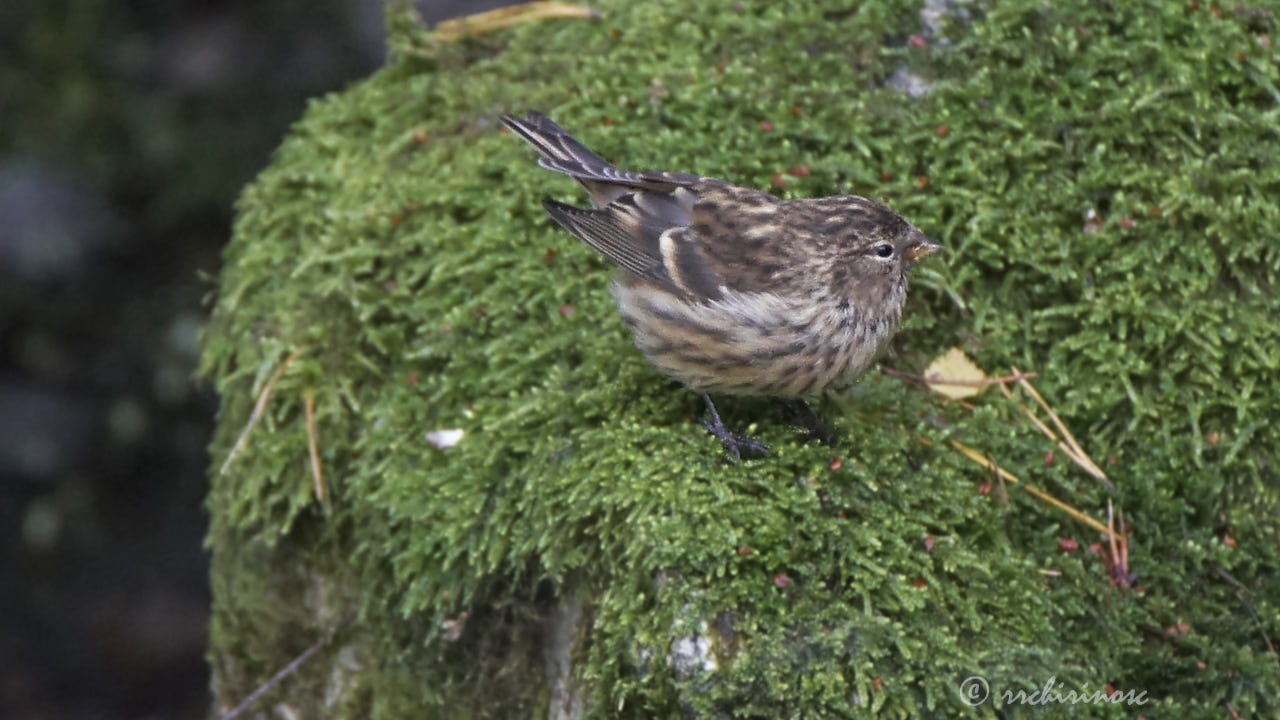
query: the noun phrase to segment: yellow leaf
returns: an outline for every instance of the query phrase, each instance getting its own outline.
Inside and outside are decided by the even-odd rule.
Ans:
[[[925,370],[924,379],[932,390],[946,397],[957,399],[975,396],[983,389],[982,381],[988,378],[958,347],[952,347],[945,353],[934,360]],[[950,381],[962,381],[959,383],[947,383]]]

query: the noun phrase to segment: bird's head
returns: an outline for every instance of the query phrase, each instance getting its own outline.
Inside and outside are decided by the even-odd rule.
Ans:
[[[876,305],[897,294],[895,289],[904,289],[906,270],[941,247],[888,207],[880,203],[859,196],[837,196],[812,201],[800,225],[802,234],[809,237],[815,248],[814,258],[826,265],[834,293],[864,306]]]

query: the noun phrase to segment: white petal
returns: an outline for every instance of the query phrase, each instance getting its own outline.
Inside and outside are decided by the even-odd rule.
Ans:
[[[446,429],[426,433],[425,437],[427,442],[437,449],[446,449],[454,446],[462,439],[465,433],[463,429]]]

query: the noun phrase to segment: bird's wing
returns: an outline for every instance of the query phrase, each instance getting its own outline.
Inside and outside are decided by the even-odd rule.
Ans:
[[[544,207],[555,221],[585,243],[621,267],[640,277],[695,300],[715,299],[721,296],[721,281],[704,259],[681,202],[671,194],[634,191],[621,196],[601,209],[583,209],[550,200],[544,200]]]
[[[789,204],[767,193],[716,181],[701,184],[698,199],[690,214],[690,239],[699,249],[698,255],[707,268],[707,272],[724,279],[723,284],[742,292],[773,292],[778,290],[780,279],[798,267],[789,259],[798,249],[792,241],[792,231],[787,215]]]
[[[591,194],[595,209],[580,208],[545,199],[543,206],[557,223],[626,271],[694,300],[720,299],[726,286],[742,291],[767,290],[776,265],[758,262],[772,258],[771,249],[787,244],[781,236],[782,202],[769,194],[686,173],[628,171],[617,168],[598,156],[546,116],[530,111],[522,118],[502,116],[503,123],[538,150],[542,166],[577,179]]]
[[[735,187],[716,180],[704,179],[694,185],[665,192],[631,190],[601,209],[583,209],[546,199],[543,206],[557,223],[622,268],[695,301],[720,299],[726,288],[744,292],[775,291],[781,277],[794,267],[786,255],[791,249],[788,229],[783,217],[785,205],[773,196],[758,191]]]

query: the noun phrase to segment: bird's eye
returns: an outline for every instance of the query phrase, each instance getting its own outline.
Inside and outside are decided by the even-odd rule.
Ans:
[[[888,243],[882,243],[875,246],[874,249],[875,254],[881,258],[887,258],[893,255],[894,249],[892,245]]]

